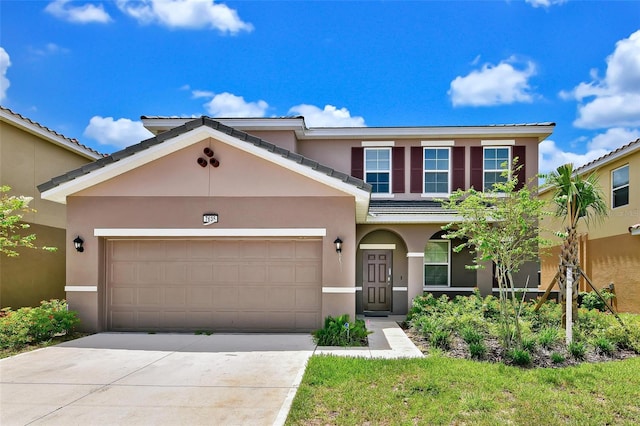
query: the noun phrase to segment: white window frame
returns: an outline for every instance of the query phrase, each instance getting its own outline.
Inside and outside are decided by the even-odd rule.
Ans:
[[[423,252],[423,278],[422,282],[425,289],[432,288],[441,287],[451,287],[451,240],[435,239],[430,239],[427,243],[447,243],[447,263],[446,261],[447,271],[447,286],[437,285],[429,285],[425,283],[424,270],[426,266],[440,266],[445,265],[445,263],[439,263],[427,262],[424,256],[424,249]],[[426,250],[426,244],[425,247]]]
[[[371,182],[367,182],[367,173],[388,173],[389,178],[388,181],[389,188],[388,192],[372,192],[372,197],[380,196],[387,197],[392,195],[392,167],[393,169],[392,148],[387,146],[385,147],[364,147],[364,178],[365,182],[369,183]],[[388,151],[389,155],[389,166],[388,170],[367,170],[367,152],[376,151],[384,151],[382,150]]]
[[[493,188],[486,189],[486,172],[498,172],[502,173],[505,169],[486,169],[485,166],[486,151],[491,150],[506,149],[508,154],[507,155],[507,170],[509,170],[509,174],[508,178],[512,177],[511,176],[512,158],[511,146],[483,146],[483,155],[482,159],[483,173],[482,180],[483,178],[483,192],[487,192],[492,190]]]
[[[629,198],[631,194],[628,190],[628,196],[627,203],[619,206],[614,206],[614,202],[615,198],[614,195],[615,191],[625,188],[629,188],[630,184],[629,168],[629,164],[626,164],[611,171],[611,208],[613,209],[628,206],[630,202]],[[614,173],[623,169],[627,167],[627,174],[629,177],[626,184],[614,188]]]
[[[423,166],[422,179],[423,189],[422,196],[427,197],[447,197],[451,194],[452,166],[452,153],[451,148],[447,147],[427,146],[423,146],[422,160]],[[426,192],[426,184],[425,177],[426,173],[440,173],[444,171],[440,170],[430,170],[426,169],[425,164],[425,155],[427,150],[446,150],[448,153],[447,185],[447,192]]]

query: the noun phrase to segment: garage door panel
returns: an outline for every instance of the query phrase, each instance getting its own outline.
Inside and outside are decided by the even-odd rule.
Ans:
[[[107,247],[107,327],[111,330],[149,330],[184,331],[190,330],[243,331],[309,331],[320,326],[322,268],[321,263],[321,242],[317,240],[223,240],[109,240]]]

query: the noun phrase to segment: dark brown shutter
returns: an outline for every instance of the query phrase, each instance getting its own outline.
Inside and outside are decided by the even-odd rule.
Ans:
[[[392,193],[405,193],[405,164],[404,147],[392,147]]]
[[[458,189],[465,190],[465,147],[453,147],[452,150],[452,189],[451,187],[452,192]]]
[[[483,191],[483,146],[472,146],[470,151],[471,159],[471,173],[470,177],[471,179],[470,183],[473,188],[478,191]]]
[[[414,146],[411,149],[411,156],[410,163],[411,167],[410,174],[410,193],[423,193],[423,148]]]
[[[352,176],[360,179],[364,179],[364,148],[360,147],[352,147],[351,152],[351,174]]]
[[[513,146],[512,151],[512,162],[517,156],[518,160],[517,167],[521,167],[516,174],[518,181],[515,190],[523,188],[526,182],[526,146],[522,145],[523,146]]]

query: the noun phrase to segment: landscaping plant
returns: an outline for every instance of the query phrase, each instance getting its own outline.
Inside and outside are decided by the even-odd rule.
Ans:
[[[55,336],[70,333],[73,328],[79,321],[76,311],[68,311],[66,300],[42,301],[38,308],[24,307],[14,311],[9,308],[2,309],[2,316],[0,316],[0,349],[14,349],[48,340]]]
[[[349,315],[345,314],[334,318],[330,316],[326,317],[323,328],[316,330],[312,333],[314,341],[320,346],[365,346],[369,343],[367,337],[371,332],[366,330],[365,321],[357,319],[351,323]]]

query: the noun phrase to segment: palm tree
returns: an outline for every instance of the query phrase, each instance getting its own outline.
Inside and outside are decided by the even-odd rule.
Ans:
[[[559,271],[559,283],[561,299],[565,305],[564,295],[567,279],[567,267],[572,265],[574,272],[579,265],[577,227],[581,218],[587,226],[592,220],[601,220],[608,214],[604,196],[598,182],[598,176],[592,173],[586,178],[576,173],[571,163],[559,167],[548,175],[546,183],[554,187],[553,202],[556,208],[555,215],[562,218],[567,223],[561,248]],[[577,287],[575,285],[572,298],[573,308],[573,320],[577,320]],[[565,319],[563,313],[563,324]]]

